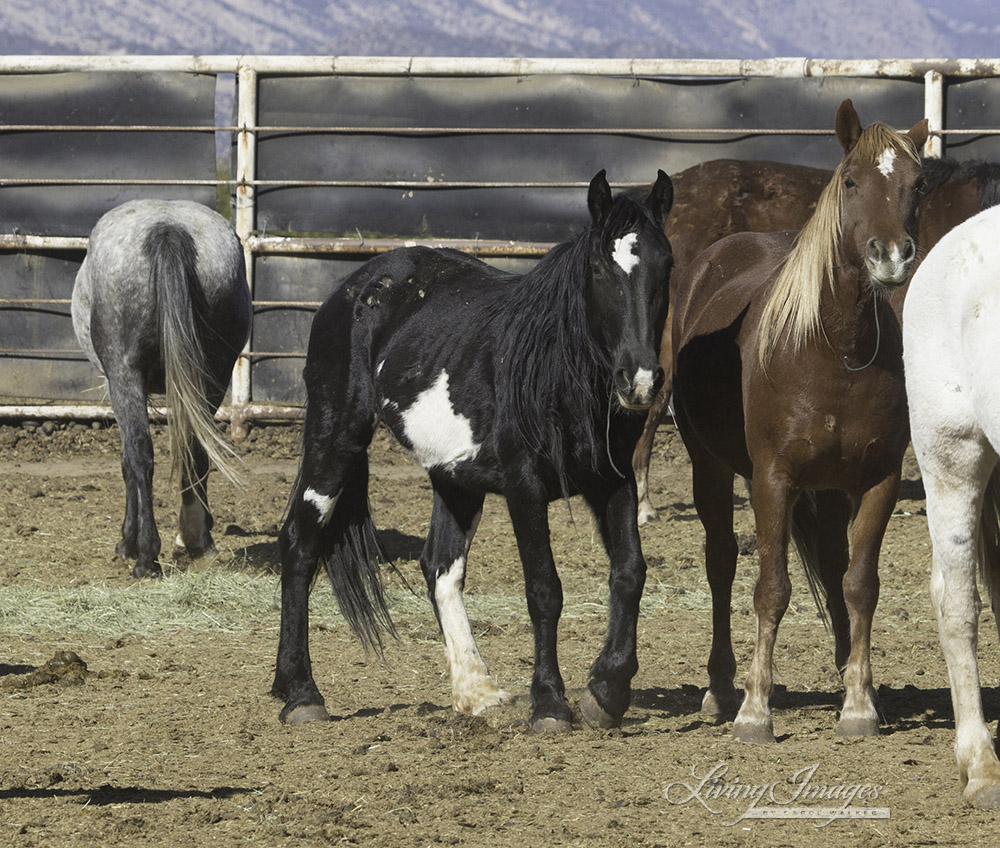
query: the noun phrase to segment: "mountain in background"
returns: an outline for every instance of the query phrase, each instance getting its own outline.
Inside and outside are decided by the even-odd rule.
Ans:
[[[0,52],[7,54],[244,54],[609,57],[756,58],[799,56],[814,58],[968,58],[1000,56],[1000,7],[995,0],[894,0],[893,4],[859,0],[641,0],[611,3],[606,0],[381,0],[149,0],[5,0],[0,8]]]

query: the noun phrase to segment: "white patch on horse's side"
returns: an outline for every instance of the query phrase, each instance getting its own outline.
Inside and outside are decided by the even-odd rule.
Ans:
[[[896,156],[896,151],[892,148],[886,148],[879,157],[877,164],[878,170],[887,178],[894,170],[894,163]]]
[[[451,471],[459,462],[475,459],[482,445],[475,442],[470,419],[456,412],[451,403],[448,389],[449,375],[444,370],[431,386],[420,393],[412,405],[401,414],[406,438],[411,442],[413,455],[424,468],[442,467]]]
[[[639,262],[639,258],[634,251],[638,238],[638,233],[629,233],[616,240],[612,255],[615,262],[626,274],[630,274]]]
[[[303,495],[303,501],[309,502],[316,508],[319,513],[319,522],[322,526],[326,526],[329,521],[340,494],[340,491],[332,496],[322,495],[311,487],[306,489]]]
[[[458,557],[448,570],[438,575],[435,585],[434,595],[445,644],[452,686],[452,703],[456,711],[474,715],[505,700],[507,696],[490,676],[473,637],[462,594],[462,586],[465,570],[465,557]]]

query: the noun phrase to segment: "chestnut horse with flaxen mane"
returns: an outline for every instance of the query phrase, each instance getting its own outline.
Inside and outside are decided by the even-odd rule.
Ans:
[[[754,599],[757,621],[756,645],[733,735],[747,742],[774,741],[771,715],[772,661],[778,626],[789,601],[788,548],[791,534],[802,551],[815,595],[825,595],[846,690],[839,731],[845,734],[876,734],[878,723],[870,662],[870,632],[878,594],[878,555],[886,525],[896,502],[903,454],[909,439],[899,324],[889,302],[889,292],[907,282],[916,256],[915,217],[921,169],[918,151],[928,135],[926,120],[902,135],[877,122],[863,131],[852,101],[844,100],[837,113],[836,132],[845,154],[801,233],[744,233],[724,238],[702,253],[676,280],[673,331],[673,386],[677,424],[691,457],[695,505],[706,532],[706,566],[713,597],[713,636],[704,711],[718,716],[738,707],[729,610],[738,550],[733,531],[733,482],[736,474],[751,482],[760,564]],[[853,545],[848,545],[848,529],[853,518]]]

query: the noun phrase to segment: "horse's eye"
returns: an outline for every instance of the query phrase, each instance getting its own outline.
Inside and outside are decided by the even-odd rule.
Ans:
[[[847,189],[853,189],[857,187],[856,183],[853,179],[849,177],[845,177],[843,183],[844,187]]]

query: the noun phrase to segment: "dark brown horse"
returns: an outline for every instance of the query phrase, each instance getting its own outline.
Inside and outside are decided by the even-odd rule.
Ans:
[[[889,292],[907,281],[915,259],[916,212],[921,169],[918,151],[928,135],[926,120],[902,135],[877,122],[863,131],[850,99],[837,112],[836,133],[845,153],[801,233],[745,233],[726,237],[703,252],[676,279],[673,334],[674,404],[678,427],[691,457],[695,505],[706,532],[706,565],[713,598],[713,640],[708,666],[710,680],[702,710],[718,716],[738,706],[729,609],[738,549],[733,535],[733,481],[737,474],[751,481],[760,566],[754,597],[757,625],[756,646],[733,734],[742,741],[774,741],[769,702],[772,685],[772,657],[778,626],[789,601],[788,548],[791,527],[817,591],[825,593],[846,690],[839,731],[846,734],[876,734],[878,725],[869,655],[872,617],[878,599],[878,551],[898,493],[903,454],[909,439],[899,323],[888,301]],[[848,527],[853,518],[853,545],[848,544]]]
[[[687,267],[702,250],[723,237],[738,232],[765,232],[801,229],[814,210],[821,193],[833,175],[831,171],[781,162],[720,159],[698,164],[672,177],[675,190],[674,212],[664,228],[673,248],[677,270]],[[923,186],[919,207],[918,259],[928,251],[945,232],[983,209],[1000,203],[1000,164],[974,161],[959,163],[951,159],[927,159],[923,161]],[[667,379],[647,417],[646,425],[632,459],[638,488],[640,525],[657,517],[648,492],[648,472],[656,431],[666,418],[671,390],[671,319],[667,320],[661,345],[660,361]],[[891,301],[898,317],[901,313],[905,285],[894,291]]]

